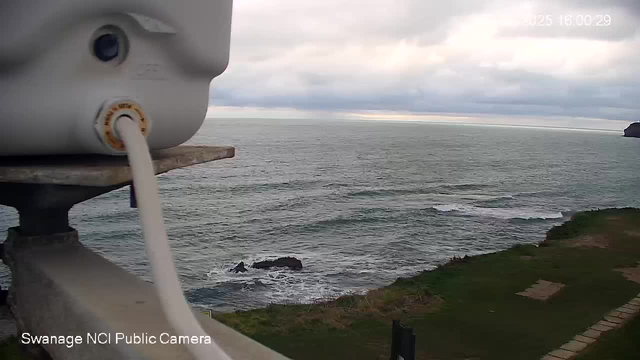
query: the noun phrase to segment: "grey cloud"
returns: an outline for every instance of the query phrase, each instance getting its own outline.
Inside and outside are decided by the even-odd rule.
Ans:
[[[568,0],[564,3],[566,3],[568,7],[579,7],[595,9],[619,8],[635,14],[640,16],[640,2],[636,0]],[[549,2],[553,0],[551,0],[544,0]]]
[[[574,117],[597,118],[609,118],[613,116],[617,119],[633,121],[637,120],[640,112],[637,108],[618,107],[587,102],[548,101],[553,98],[515,99],[511,101],[504,99],[491,100],[486,98],[476,99],[451,98],[432,94],[422,93],[420,97],[401,93],[399,94],[387,94],[375,97],[344,97],[320,96],[266,97],[251,99],[244,99],[240,97],[223,95],[212,103],[219,105],[236,106],[273,107],[277,108],[284,107],[295,108],[303,110],[328,110],[352,112],[364,109],[378,111],[401,111],[421,113],[427,112],[440,113],[452,113],[520,115],[565,116]]]
[[[232,46],[232,58],[227,72],[213,82],[211,103],[217,105],[259,107],[287,107],[309,110],[362,111],[366,110],[420,112],[484,113],[594,117],[635,120],[640,118],[640,76],[635,70],[640,51],[640,1],[542,0],[535,1],[536,8],[550,9],[558,13],[571,13],[607,11],[616,15],[615,25],[605,29],[570,28],[566,29],[506,29],[497,35],[508,40],[558,38],[592,40],[625,46],[606,48],[624,52],[619,54],[605,54],[592,66],[566,74],[536,63],[519,63],[520,54],[511,54],[508,48],[487,50],[473,41],[452,46],[447,44],[450,35],[475,15],[493,15],[520,2],[504,0],[452,0],[437,3],[421,0],[365,0],[309,2],[295,0],[275,0],[247,2],[236,0]],[[402,53],[403,43],[423,49],[416,53]],[[376,59],[380,64],[369,64],[380,51],[389,56]],[[399,65],[383,61],[394,61],[393,51],[398,51]],[[481,59],[483,54],[491,55],[489,63]],[[463,47],[478,45],[472,52]],[[566,63],[567,68],[585,65]],[[540,62],[555,58],[552,53]]]

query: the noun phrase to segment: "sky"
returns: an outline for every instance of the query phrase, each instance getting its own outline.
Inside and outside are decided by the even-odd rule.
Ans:
[[[406,120],[479,119],[501,122],[538,120],[561,127],[565,123],[617,127],[640,118],[640,0],[440,0],[234,0],[230,63],[226,71],[212,82],[208,117],[310,117]]]

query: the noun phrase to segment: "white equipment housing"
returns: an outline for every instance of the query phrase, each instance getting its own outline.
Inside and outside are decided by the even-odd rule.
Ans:
[[[210,81],[224,71],[229,60],[232,0],[1,0],[0,6],[0,155],[85,154],[125,154],[124,148],[113,135],[115,119],[119,116],[130,117],[139,123],[152,150],[174,147],[190,139],[200,128],[207,111]]]

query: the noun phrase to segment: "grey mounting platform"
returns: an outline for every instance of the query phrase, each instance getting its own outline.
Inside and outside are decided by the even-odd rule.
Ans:
[[[0,204],[16,208],[20,216],[20,231],[24,234],[34,235],[60,233],[69,231],[68,222],[68,212],[73,205],[130,184],[132,177],[126,156],[86,155],[61,155],[63,156],[0,157]],[[233,157],[236,150],[232,147],[206,146],[180,146],[174,148],[151,152],[156,174],[207,162]]]
[[[116,333],[129,335],[145,333],[150,336],[158,336],[162,333],[174,334],[162,309],[153,284],[145,282],[81,245],[77,232],[68,225],[68,211],[75,204],[129,184],[132,180],[126,157],[92,156],[56,156],[52,157],[18,157],[0,158],[0,204],[17,207],[20,217],[20,226],[9,230],[8,238],[3,245],[2,260],[11,268],[12,274],[9,302],[20,332],[28,332],[32,335],[80,335],[84,343],[70,347],[59,345],[45,345],[44,349],[55,360],[133,359],[192,360],[184,345],[156,344],[115,344]],[[281,355],[197,311],[193,311],[203,327],[234,360],[265,359],[287,359]],[[233,147],[183,146],[176,148],[153,152],[155,172],[160,173],[201,163],[233,157],[235,151]],[[104,345],[86,345],[87,333],[111,333],[111,343]]]
[[[0,183],[47,184],[103,187],[116,185],[130,182],[132,179],[126,156],[88,155],[60,155],[58,156],[32,156],[0,157]],[[211,161],[235,157],[235,148],[227,146],[180,146],[169,149],[153,151],[152,156],[156,174]]]

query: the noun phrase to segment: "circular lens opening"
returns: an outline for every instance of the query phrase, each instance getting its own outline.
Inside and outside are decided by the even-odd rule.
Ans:
[[[120,52],[120,48],[121,44],[118,35],[111,33],[101,35],[94,40],[94,45],[93,47],[95,56],[100,60],[104,62],[110,61],[114,59],[118,56]]]

